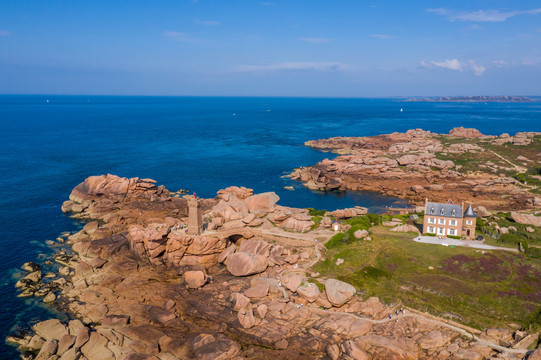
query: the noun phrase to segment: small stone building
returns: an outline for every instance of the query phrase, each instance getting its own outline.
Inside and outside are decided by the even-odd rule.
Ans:
[[[434,234],[438,236],[447,237],[448,235],[462,237],[470,240],[475,238],[475,231],[477,215],[470,204],[465,210],[463,202],[461,205],[450,203],[440,203],[430,202],[426,198],[425,205],[425,213],[423,227],[423,233]]]

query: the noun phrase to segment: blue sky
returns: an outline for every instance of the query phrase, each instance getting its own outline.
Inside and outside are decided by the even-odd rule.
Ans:
[[[319,0],[255,1],[239,0],[111,1],[1,0],[0,5],[0,94],[188,95],[377,97],[455,95],[541,95],[541,1],[480,0],[460,1],[327,1]]]

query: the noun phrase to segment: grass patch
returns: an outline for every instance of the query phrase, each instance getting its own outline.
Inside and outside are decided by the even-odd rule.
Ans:
[[[317,210],[313,208],[307,208],[308,211],[310,216],[320,216],[320,217],[324,216],[327,211],[323,209],[321,210]]]
[[[385,302],[394,303],[401,302],[408,306],[440,316],[447,316],[451,314],[465,324],[480,329],[488,327],[504,327],[509,323],[514,322],[537,329],[541,328],[541,320],[537,316],[541,309],[541,262],[527,258],[520,254],[498,251],[482,253],[478,250],[461,247],[453,248],[412,242],[413,234],[391,232],[383,226],[370,228],[372,241],[361,243],[357,241],[349,242],[337,241],[335,245],[330,247],[325,260],[315,265],[313,269],[323,276],[336,278],[349,283],[361,290],[367,296],[377,296]],[[335,261],[339,258],[344,259],[344,263],[337,266]]]

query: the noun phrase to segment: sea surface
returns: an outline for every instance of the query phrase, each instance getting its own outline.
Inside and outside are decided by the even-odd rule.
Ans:
[[[419,128],[436,132],[447,132],[455,126],[474,127],[487,134],[514,133],[518,131],[541,131],[541,103],[456,103],[402,102],[392,99],[351,99],[208,97],[125,97],[0,95],[0,244],[1,248],[0,263],[0,338],[4,338],[12,331],[22,329],[35,322],[59,315],[36,299],[17,299],[14,284],[21,275],[20,266],[28,260],[40,261],[56,250],[44,244],[46,240],[56,238],[64,231],[74,231],[81,225],[61,213],[60,206],[68,197],[72,188],[89,176],[109,173],[127,177],[153,178],[171,190],[190,189],[202,197],[214,197],[219,189],[232,185],[249,187],[258,192],[273,191],[280,195],[280,205],[331,210],[359,205],[377,212],[399,200],[367,192],[320,193],[308,190],[298,183],[282,177],[296,167],[311,165],[334,154],[315,151],[302,145],[306,140],[340,136],[367,136]],[[0,359],[16,359],[17,351],[0,340]],[[294,186],[294,191],[285,190],[283,186]]]

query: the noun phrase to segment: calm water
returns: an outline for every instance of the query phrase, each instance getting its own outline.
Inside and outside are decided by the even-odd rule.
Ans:
[[[512,133],[519,131],[541,131],[541,103],[517,104],[402,103],[393,100],[349,99],[257,98],[102,97],[38,96],[0,96],[0,168],[4,174],[0,178],[0,239],[2,250],[0,265],[0,297],[3,307],[0,317],[0,335],[3,339],[13,329],[52,315],[46,307],[35,306],[36,301],[18,299],[14,288],[20,264],[52,252],[43,241],[56,238],[62,231],[76,229],[78,224],[61,214],[60,205],[69,195],[72,188],[90,175],[113,173],[121,176],[153,178],[171,190],[182,188],[194,190],[202,197],[213,197],[219,189],[232,185],[251,187],[257,192],[274,191],[281,197],[280,204],[288,206],[323,208],[330,210],[357,205],[368,206],[374,212],[396,200],[372,194],[354,192],[323,194],[309,191],[297,183],[280,177],[296,167],[311,164],[332,155],[311,150],[302,145],[306,140],[338,136],[357,136],[374,135],[417,128],[445,133],[455,126],[475,127],[487,134]],[[14,348],[1,344],[0,359],[14,359],[17,355]],[[282,189],[288,185],[295,186],[295,192]]]

